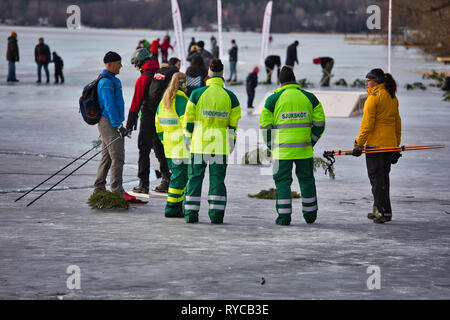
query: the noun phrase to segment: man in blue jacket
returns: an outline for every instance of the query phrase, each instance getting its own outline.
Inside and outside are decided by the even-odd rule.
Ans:
[[[102,152],[102,158],[98,167],[97,176],[94,186],[94,193],[105,189],[108,171],[110,171],[110,181],[111,191],[119,192],[127,200],[131,202],[136,201],[136,198],[126,193],[122,185],[122,181],[123,167],[125,159],[124,138],[126,136],[130,137],[127,129],[121,124],[124,120],[124,102],[121,81],[115,76],[119,73],[122,66],[120,55],[110,51],[104,57],[105,70],[100,74],[107,76],[99,81],[97,91],[99,104],[103,109],[102,116],[98,125],[98,129],[102,139],[102,149],[119,136],[122,138],[117,140]]]

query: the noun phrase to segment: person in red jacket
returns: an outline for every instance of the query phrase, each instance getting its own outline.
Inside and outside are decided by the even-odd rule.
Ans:
[[[161,50],[162,59],[162,63],[167,63],[168,61],[168,52],[169,48],[173,50],[174,49],[172,45],[170,44],[169,37],[167,36],[165,36],[160,46]]]
[[[151,53],[153,58],[157,60],[158,60],[159,50],[161,47],[159,43],[160,39],[161,38],[157,38],[157,39],[152,41],[152,43],[150,47],[150,53]]]

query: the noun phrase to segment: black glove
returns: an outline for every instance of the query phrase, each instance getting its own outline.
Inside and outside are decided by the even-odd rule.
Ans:
[[[138,113],[139,112],[134,112],[130,110],[128,114],[128,117],[126,125],[126,129],[131,132],[132,130],[136,130],[137,129]]]
[[[130,132],[122,125],[121,126],[117,128],[117,130],[119,134],[122,138],[128,137],[130,138],[129,132],[130,133],[131,133],[131,130]]]
[[[397,163],[399,158],[403,156],[402,155],[399,151],[395,152],[394,152],[392,157],[391,164],[395,164]]]
[[[353,156],[357,157],[361,156],[363,150],[363,146],[361,146],[355,145],[353,150],[352,153]]]

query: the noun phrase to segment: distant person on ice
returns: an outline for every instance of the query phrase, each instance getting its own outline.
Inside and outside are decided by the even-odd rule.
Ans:
[[[238,58],[238,47],[235,40],[233,38],[231,41],[232,48],[227,52],[229,53],[230,73],[229,79],[226,81],[230,82],[232,81],[236,82],[237,80],[237,73],[236,69]],[[233,81],[233,77],[234,75],[234,79]]]
[[[158,60],[159,52],[159,51],[161,47],[159,42],[160,40],[160,38],[156,38],[158,39],[153,40],[149,50],[151,54],[154,59]]]
[[[382,69],[372,69],[366,76],[366,86],[369,96],[365,102],[363,116],[360,128],[359,134],[354,143],[353,155],[359,157],[364,149],[366,150],[374,148],[399,147],[401,142],[401,120],[398,108],[399,104],[396,94],[397,85],[391,74],[384,73]],[[374,201],[372,213],[368,213],[368,218],[373,220],[374,223],[383,223],[391,221],[392,216],[392,212],[390,200],[390,185],[389,176],[391,165],[396,163],[401,155],[400,152],[383,152],[379,153],[366,154],[366,161],[367,169]]]
[[[212,54],[208,51],[204,49],[204,41],[198,41],[196,45],[192,46],[191,49],[192,50],[190,54],[187,58],[187,60],[191,63],[194,56],[199,55],[203,60],[203,64],[204,62],[205,69],[208,69],[211,61],[213,58]]]
[[[279,55],[271,55],[267,57],[266,57],[265,61],[264,61],[267,74],[267,76],[266,83],[270,84],[272,83],[271,79],[272,75],[276,65],[277,69],[277,82],[278,80],[278,79],[281,67],[281,59]]]
[[[44,43],[44,37],[43,39],[42,37],[37,40],[39,41],[38,45],[36,45],[34,53],[35,59],[36,64],[37,62],[37,68],[38,78],[37,83],[41,83],[41,72],[43,66],[46,76],[46,83],[49,83],[49,74],[48,65],[51,60],[51,55],[50,51],[49,46]]]
[[[287,53],[285,65],[291,68],[291,69],[295,69],[294,68],[295,63],[299,64],[297,53],[297,48],[299,44],[300,43],[296,40],[295,42],[288,46],[287,51]]]
[[[255,88],[257,87],[258,83],[258,77],[259,69],[260,68],[256,67],[251,71],[253,72],[249,73],[246,79],[246,89],[248,98],[247,103],[247,108],[254,108],[253,103],[255,95]]]
[[[325,117],[322,105],[312,93],[301,89],[291,68],[284,66],[280,73],[280,80],[281,86],[266,101],[260,117],[260,125],[265,143],[272,152],[274,161],[273,178],[275,183],[277,196],[276,205],[278,216],[275,224],[284,225],[289,225],[291,221],[292,208],[291,189],[293,163],[296,167],[295,172],[300,184],[303,216],[307,223],[314,223],[317,217],[318,205],[314,174],[313,148],[325,130]]]
[[[59,80],[61,80],[61,84],[65,83],[64,82],[63,69],[64,64],[62,58],[55,52],[53,52],[53,58],[52,62],[54,63],[55,79],[55,84],[59,84]]]
[[[122,185],[123,181],[123,168],[125,160],[125,155],[124,138],[129,135],[128,130],[121,124],[124,120],[124,102],[121,81],[116,77],[122,67],[121,56],[115,52],[110,51],[105,54],[103,61],[106,67],[101,74],[107,76],[99,81],[97,89],[99,106],[103,109],[102,116],[98,125],[98,129],[102,140],[102,148],[109,144],[118,137],[121,137],[113,143],[107,148],[102,150],[102,157],[100,161],[94,186],[94,193],[101,191],[106,190],[106,180],[109,171],[110,173],[110,183],[111,191],[116,192],[123,195],[123,198],[130,202],[136,201],[136,198],[126,193]]]
[[[331,71],[333,67],[334,63],[334,59],[330,57],[319,57],[313,59],[313,63],[316,64],[320,64],[322,68],[323,75],[320,84],[320,86],[327,87],[329,87],[329,85],[331,77]]]
[[[169,48],[173,51],[174,48],[173,47],[170,43],[169,38],[168,36],[165,36],[162,42],[160,48],[161,46],[162,63],[167,63],[168,61],[168,52]]]
[[[8,72],[7,81],[10,82],[17,82],[20,80],[17,80],[16,76],[16,72],[15,63],[20,61],[19,60],[19,50],[17,42],[17,33],[13,31],[12,31],[9,37],[8,38],[8,42],[6,58],[8,62]]]
[[[186,187],[185,198],[183,203],[185,220],[188,223],[197,223],[202,195],[202,185],[206,168],[209,164],[209,185],[208,200],[209,208],[208,212],[211,223],[219,224],[223,223],[227,197],[225,182],[228,155],[232,153],[236,142],[236,132],[241,114],[240,104],[234,93],[224,88],[223,71],[224,67],[220,59],[213,59],[209,68],[206,86],[193,91],[189,99],[186,109],[185,118],[183,126],[186,146],[190,153],[190,160],[188,172],[188,182]]]

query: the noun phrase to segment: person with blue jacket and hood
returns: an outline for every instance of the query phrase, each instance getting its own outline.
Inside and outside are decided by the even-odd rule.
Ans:
[[[110,170],[110,181],[111,191],[121,193],[124,198],[130,202],[136,201],[136,198],[126,193],[122,185],[123,180],[122,176],[125,159],[124,136],[130,137],[128,130],[121,124],[125,120],[124,113],[124,102],[121,81],[116,77],[122,67],[121,56],[115,52],[109,51],[104,57],[105,68],[100,75],[106,76],[99,81],[97,89],[99,106],[103,109],[102,116],[98,124],[98,128],[102,141],[102,157],[98,168],[96,180],[94,184],[94,193],[105,190],[107,174]],[[108,148],[104,148],[119,136],[122,137],[113,143]]]

